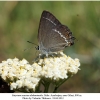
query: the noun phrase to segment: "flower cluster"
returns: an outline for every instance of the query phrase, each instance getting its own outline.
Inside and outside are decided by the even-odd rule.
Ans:
[[[68,78],[68,73],[75,74],[76,74],[79,69],[80,63],[79,64],[79,59],[72,59],[71,57],[67,57],[66,55],[61,52],[60,51],[60,55],[61,56],[57,55],[54,57],[50,56],[52,57],[47,57],[43,59],[40,59],[38,62],[38,66],[39,64],[42,68],[42,71],[40,73],[42,77],[49,78],[54,80],[65,79],[63,78]]]
[[[40,80],[40,77],[39,79],[38,74],[34,68],[35,67],[39,67],[38,66],[38,65],[34,63],[34,65],[33,65],[34,67],[32,67],[27,60],[23,59],[24,60],[19,61],[19,59],[15,58],[13,59],[9,59],[6,61],[2,61],[2,63],[0,63],[0,75],[3,80],[4,80],[10,85],[11,89],[12,90],[17,89],[15,90],[23,88],[28,92],[30,90],[36,91],[35,90],[35,89],[38,84]]]
[[[28,91],[32,90],[31,91],[35,92],[36,88],[37,87],[38,87],[40,80],[45,79],[50,79],[52,81],[57,81],[61,79],[64,80],[62,79],[67,79],[70,72],[71,76],[72,75],[77,73],[79,69],[80,64],[79,59],[75,58],[77,59],[72,59],[71,57],[67,57],[63,52],[59,52],[61,53],[56,55],[45,57],[47,56],[41,57],[39,57],[38,60],[36,60],[31,66],[28,61],[24,59],[20,61],[20,60],[16,58],[12,59],[7,59],[7,61],[2,61],[2,63],[0,63],[0,77],[9,84],[12,90],[20,90],[24,88],[24,90]]]

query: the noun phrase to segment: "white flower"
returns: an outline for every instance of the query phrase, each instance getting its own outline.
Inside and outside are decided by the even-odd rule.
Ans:
[[[40,81],[40,80],[44,79],[48,79],[55,81],[66,79],[69,77],[69,72],[72,75],[77,73],[80,68],[79,69],[80,64],[79,59],[75,58],[75,59],[70,58],[72,57],[68,57],[62,52],[58,53],[60,54],[49,55],[47,58],[46,56],[42,57],[42,56],[38,58],[38,60],[31,65],[27,60],[23,59],[24,60],[20,60],[17,58],[11,59],[7,59],[7,61],[2,61],[2,63],[0,63],[0,77],[4,80],[9,84],[11,89],[13,90],[17,90],[22,88],[23,90],[23,88],[27,91],[33,90],[33,93],[36,89],[36,88],[38,85]]]
[[[70,58],[72,57],[67,57],[63,52],[59,52],[61,53],[57,55],[53,55],[53,58],[52,56],[46,57],[45,56],[43,60],[42,56],[41,59],[39,59],[37,63],[41,66],[42,70],[40,73],[41,76],[39,77],[49,78],[53,80],[66,79],[68,78],[68,73],[71,73],[72,75],[77,73],[79,69],[80,64],[79,59],[75,58],[75,59]]]
[[[23,87],[23,81],[21,80],[17,80],[16,83],[18,87],[19,88]]]
[[[17,84],[15,83],[10,83],[10,89],[13,90],[17,88]]]
[[[7,82],[9,85],[10,83],[10,87],[13,91],[13,89],[16,90],[16,89],[18,90],[20,88],[27,87],[27,92],[30,88],[31,90],[32,88],[34,93],[35,89],[39,82],[40,81],[39,74],[38,74],[41,69],[40,69],[41,67],[40,66],[36,64],[30,65],[28,61],[24,59],[20,61],[18,58],[13,58],[15,59],[7,59],[7,61],[2,61],[2,63],[0,63],[0,74],[1,78]],[[39,72],[37,68],[39,67]]]

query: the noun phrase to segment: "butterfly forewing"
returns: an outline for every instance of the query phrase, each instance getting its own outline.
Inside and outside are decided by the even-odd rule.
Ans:
[[[60,23],[52,14],[47,11],[43,11],[43,13],[42,13],[39,26],[38,35],[39,42],[42,41],[43,45],[46,41],[46,38],[49,37],[50,33],[51,33],[52,29],[56,27],[56,25],[60,24]]]

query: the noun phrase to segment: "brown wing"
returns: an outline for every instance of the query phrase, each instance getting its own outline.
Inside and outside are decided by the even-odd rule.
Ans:
[[[63,50],[67,45],[68,47],[70,42],[74,42],[72,39],[72,41],[68,41],[71,40],[72,36],[72,33],[67,26],[63,25],[57,20],[55,16],[53,16],[50,12],[46,11],[43,11],[42,15],[41,16],[39,28],[38,33],[38,37],[39,43],[41,42],[45,48],[51,50],[49,51],[54,52],[62,50]]]

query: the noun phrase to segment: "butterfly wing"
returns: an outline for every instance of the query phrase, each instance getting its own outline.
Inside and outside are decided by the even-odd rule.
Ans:
[[[40,50],[45,48],[45,49],[48,53],[49,51],[52,52],[56,52],[62,50],[67,46],[68,46],[70,42],[69,39],[73,38],[72,37],[72,31],[71,33],[67,26],[61,24],[56,18],[56,17],[49,12],[47,11],[43,11],[43,13],[42,13],[39,26],[38,35],[39,46]],[[72,41],[71,41],[72,43],[74,42]]]
[[[52,29],[56,27],[56,25],[61,24],[52,14],[47,11],[43,11],[42,15],[41,16],[39,27],[38,34],[38,38],[39,44],[41,41],[44,45],[45,46],[46,39],[48,38],[52,30]],[[47,39],[47,41],[48,41],[48,40]]]

